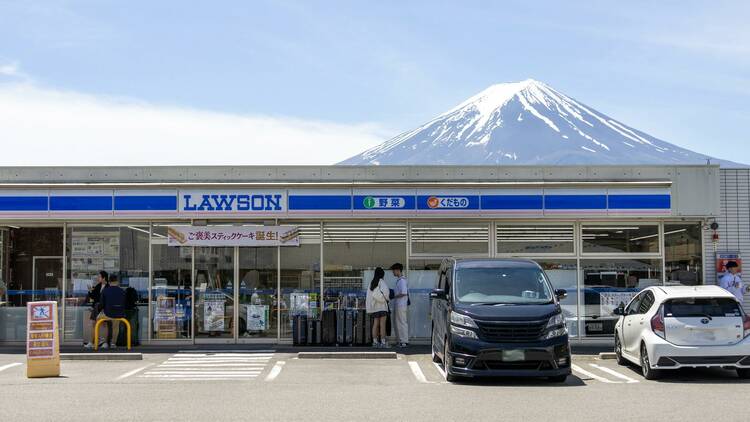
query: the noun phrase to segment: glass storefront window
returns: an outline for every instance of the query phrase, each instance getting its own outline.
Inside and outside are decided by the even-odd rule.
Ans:
[[[61,305],[63,274],[63,228],[47,227],[0,227],[0,341],[26,341],[26,302],[48,300],[57,301],[59,310]]]
[[[667,284],[696,285],[703,284],[703,265],[702,254],[703,250],[702,237],[702,226],[699,222],[690,224],[664,224],[664,248]]]
[[[192,247],[174,247],[166,245],[166,239],[155,237],[152,246],[152,263],[153,267],[152,290],[152,339],[191,339],[192,327],[191,321],[193,311],[192,304]]]
[[[410,297],[412,305],[409,308],[408,320],[409,324],[410,336],[416,338],[429,338],[431,334],[431,305],[429,295],[431,290],[437,288],[439,276],[439,268],[443,259],[413,259],[409,261],[409,270],[407,275],[410,293]]]
[[[376,267],[387,268],[395,262],[405,263],[406,259],[406,227],[404,223],[380,223],[358,222],[354,223],[324,223],[324,309],[365,309],[365,287],[369,284]],[[386,281],[392,289],[396,279],[386,270]]]
[[[447,256],[456,255],[487,255],[489,251],[489,224],[484,222],[458,222],[454,223],[424,222],[415,222],[410,224],[411,230],[411,253],[421,255]]]
[[[629,224],[627,225],[585,225],[582,227],[583,253],[617,254],[620,253],[659,253],[659,226],[655,224]]]
[[[662,264],[661,259],[588,259],[580,261],[583,274],[583,303],[581,319],[583,320],[583,333],[587,336],[612,336],[614,332],[614,325],[618,318],[613,314],[613,310],[621,304],[626,304],[641,290],[649,286],[662,285]]]
[[[280,338],[289,339],[292,335],[292,318],[296,315],[304,315],[315,318],[319,317],[320,303],[320,223],[282,223],[293,225],[299,228],[300,234],[300,247],[280,247],[280,253],[281,267],[280,271],[281,283],[281,327]]]
[[[497,254],[531,255],[542,254],[574,254],[574,228],[573,224],[559,225],[532,225],[528,224],[518,225],[504,225],[498,224],[496,228]]]
[[[566,319],[570,338],[578,337],[578,276],[577,264],[575,259],[560,260],[548,259],[536,259],[535,261],[544,269],[554,289],[564,289],[568,295],[560,301],[563,313]]]
[[[277,253],[277,247],[239,247],[239,301],[238,305],[239,333],[239,338],[277,338]]]
[[[119,280],[121,289],[133,288],[136,307],[127,314],[134,332],[133,344],[137,344],[147,336],[148,318],[149,248],[149,225],[118,225],[84,226],[69,226],[67,237],[68,277],[66,289],[64,338],[68,341],[73,340],[87,340],[91,338],[93,326],[90,317],[91,304],[88,300],[88,293],[94,286],[98,272],[103,270]]]

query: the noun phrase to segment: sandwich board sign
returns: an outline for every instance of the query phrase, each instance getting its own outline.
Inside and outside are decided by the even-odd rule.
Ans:
[[[42,301],[38,302],[28,302],[27,307],[27,378],[48,377],[55,377],[60,375],[60,363],[57,313],[57,301]]]

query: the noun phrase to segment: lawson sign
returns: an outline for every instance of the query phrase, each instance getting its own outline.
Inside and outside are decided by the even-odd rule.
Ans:
[[[263,213],[286,212],[286,196],[284,191],[262,190],[180,190],[179,195],[179,212],[188,214],[241,213]]]

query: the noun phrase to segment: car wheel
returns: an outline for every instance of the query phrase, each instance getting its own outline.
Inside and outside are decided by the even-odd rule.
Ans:
[[[737,373],[739,378],[744,379],[750,379],[750,369],[745,369],[739,368],[741,369],[737,369]]]
[[[457,381],[457,376],[450,374],[450,368],[452,365],[451,359],[449,353],[449,345],[447,337],[444,342],[444,352],[442,361],[446,379],[449,382],[453,382]]]
[[[436,346],[435,342],[434,331],[434,326],[431,331],[431,351],[432,361],[436,363],[438,363],[441,361],[437,353],[436,352],[435,346]]]
[[[648,355],[647,349],[645,343],[641,343],[641,353],[640,360],[642,372],[643,377],[648,380],[655,380],[659,378],[661,374],[659,370],[652,369],[650,366],[650,361]]]
[[[620,365],[627,365],[628,362],[623,358],[622,353],[622,346],[621,341],[617,332],[615,332],[615,339],[614,354],[615,352],[616,362]]]
[[[568,376],[566,375],[557,375],[559,376],[554,376],[548,377],[548,381],[552,382],[553,383],[564,383],[567,379]]]

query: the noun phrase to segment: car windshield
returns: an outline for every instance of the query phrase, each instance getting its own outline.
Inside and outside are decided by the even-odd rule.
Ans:
[[[459,302],[471,304],[540,304],[552,302],[553,294],[542,270],[535,268],[460,268],[456,271],[455,284],[455,292],[456,298]]]
[[[682,317],[737,317],[741,316],[741,312],[737,302],[730,298],[682,298],[678,299],[673,299],[665,303],[664,312],[664,316],[677,318]]]

